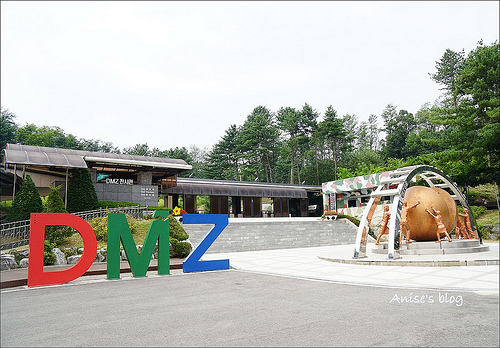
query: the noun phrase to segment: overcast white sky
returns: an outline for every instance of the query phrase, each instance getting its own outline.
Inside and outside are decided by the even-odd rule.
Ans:
[[[28,2],[1,1],[1,105],[16,114],[16,121],[20,126],[31,123],[41,126],[58,126],[75,137],[108,141],[123,149],[141,142],[163,150],[179,146],[210,147],[219,141],[230,124],[242,125],[255,106],[263,105],[275,112],[282,106],[301,108],[306,102],[322,114],[330,104],[341,114],[355,114],[361,122],[371,114],[379,115],[388,103],[415,113],[425,102],[433,103],[441,94],[440,87],[428,77],[446,49],[470,52],[481,38],[487,46],[499,38],[499,1],[432,1],[346,2],[334,1],[302,2],[298,1],[212,2],[131,1],[123,2],[44,1]]]

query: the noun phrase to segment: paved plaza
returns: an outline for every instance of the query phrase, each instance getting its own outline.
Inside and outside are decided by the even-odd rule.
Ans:
[[[341,258],[352,259],[352,245],[204,255],[204,260],[230,258],[231,270],[197,273],[184,273],[180,270],[173,270],[171,275],[159,276],[153,271],[143,278],[132,278],[130,274],[122,274],[122,280],[106,280],[105,275],[85,276],[65,285],[35,288],[19,287],[3,289],[1,293],[1,346],[286,346],[469,346],[497,347],[499,343],[499,265],[446,267],[384,266],[340,263]],[[461,254],[454,257],[498,260],[498,243],[486,243],[491,251],[472,256]],[[443,256],[428,256],[429,261]],[[373,259],[384,257],[369,254]]]

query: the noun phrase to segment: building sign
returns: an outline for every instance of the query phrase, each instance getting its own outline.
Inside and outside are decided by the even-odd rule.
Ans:
[[[28,265],[28,287],[62,284],[76,279],[84,274],[91,266],[95,258],[97,250],[97,242],[95,234],[91,226],[84,220],[78,216],[66,213],[32,213],[30,225],[30,261]],[[122,244],[129,264],[134,277],[141,277],[145,276],[156,245],[158,244],[158,274],[165,275],[170,273],[169,220],[155,220],[151,222],[140,254],[139,254],[126,219],[125,214],[114,213],[108,215],[107,273],[107,279],[119,279],[121,258],[120,243]],[[80,260],[70,268],[58,271],[43,271],[45,227],[52,225],[70,226],[75,229],[83,239],[84,249]],[[224,214],[185,214],[183,217],[184,223],[195,224],[210,224],[214,226],[205,237],[189,255],[183,263],[183,272],[197,272],[229,269],[229,259],[220,260],[200,261],[200,259],[228,224],[228,216]]]
[[[156,187],[149,187],[143,186],[142,188],[141,186],[141,191],[140,193],[142,198],[150,197],[154,197],[156,193],[155,188]]]
[[[106,178],[105,180],[106,184],[110,184],[125,185],[133,185],[133,179],[126,179],[110,178]]]

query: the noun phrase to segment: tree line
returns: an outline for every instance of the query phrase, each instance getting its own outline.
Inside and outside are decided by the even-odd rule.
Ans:
[[[461,187],[500,182],[499,154],[500,124],[499,107],[500,103],[499,74],[500,58],[498,41],[488,46],[481,42],[468,54],[447,49],[435,66],[436,70],[428,76],[441,86],[443,93],[436,102],[424,104],[415,114],[391,104],[387,105],[379,115],[373,114],[365,121],[360,122],[355,114],[339,115],[333,106],[328,106],[323,115],[306,102],[301,108],[285,106],[273,111],[262,105],[255,107],[242,125],[231,124],[219,141],[209,149],[201,149],[194,145],[189,148],[179,147],[163,150],[148,147],[147,143],[124,148],[123,153],[159,157],[181,158],[194,167],[183,175],[211,179],[319,185],[323,182],[389,170],[411,165],[428,164],[445,171]],[[30,124],[20,127],[14,123],[15,114],[2,107],[1,126],[1,146],[12,143],[119,153],[122,151],[111,143],[98,140],[77,138],[57,127],[40,127]]]

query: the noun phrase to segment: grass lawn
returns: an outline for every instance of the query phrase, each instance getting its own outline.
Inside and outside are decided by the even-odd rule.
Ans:
[[[499,225],[500,219],[499,211],[497,210],[487,210],[487,212],[476,220],[476,223],[483,225]]]

